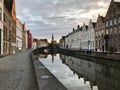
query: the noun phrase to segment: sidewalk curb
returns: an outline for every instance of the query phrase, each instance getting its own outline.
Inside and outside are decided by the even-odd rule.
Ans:
[[[33,53],[32,51],[30,55],[31,55],[31,56],[34,68],[36,77],[39,90],[67,90],[65,86],[57,79],[56,78],[47,68],[43,65]]]

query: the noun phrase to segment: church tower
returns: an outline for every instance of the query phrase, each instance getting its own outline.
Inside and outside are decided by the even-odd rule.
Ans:
[[[52,33],[52,38],[51,43],[54,43],[54,35]]]

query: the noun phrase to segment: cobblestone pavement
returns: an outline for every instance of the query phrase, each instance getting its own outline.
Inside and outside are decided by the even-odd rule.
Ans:
[[[38,85],[37,87],[36,79],[34,73],[33,65],[30,58],[30,51],[32,50],[28,50],[26,51],[17,53],[17,54],[12,55],[2,58],[0,58],[0,90],[38,90]]]

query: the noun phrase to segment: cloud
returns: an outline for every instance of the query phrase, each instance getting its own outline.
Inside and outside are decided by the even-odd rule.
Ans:
[[[50,38],[52,33],[56,36],[56,39],[58,39],[62,36],[60,35],[65,35],[73,30],[72,29],[72,28],[77,26],[77,24],[81,24],[81,26],[84,22],[87,23],[88,23],[89,19],[93,19],[95,21],[99,13],[103,14],[101,15],[105,15],[105,14],[110,2],[109,0],[34,0],[16,0],[17,13],[17,17],[23,22],[26,22],[27,24],[27,28],[31,29],[31,31],[33,35],[33,37],[48,38],[46,39]]]

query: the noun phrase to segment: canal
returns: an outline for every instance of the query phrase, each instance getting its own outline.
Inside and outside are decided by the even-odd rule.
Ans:
[[[61,83],[69,90],[120,90],[120,62],[104,60],[99,60],[85,59],[77,58],[72,56],[68,56],[59,54],[54,54],[50,55],[44,54],[38,54],[39,61],[46,66],[46,67]]]

